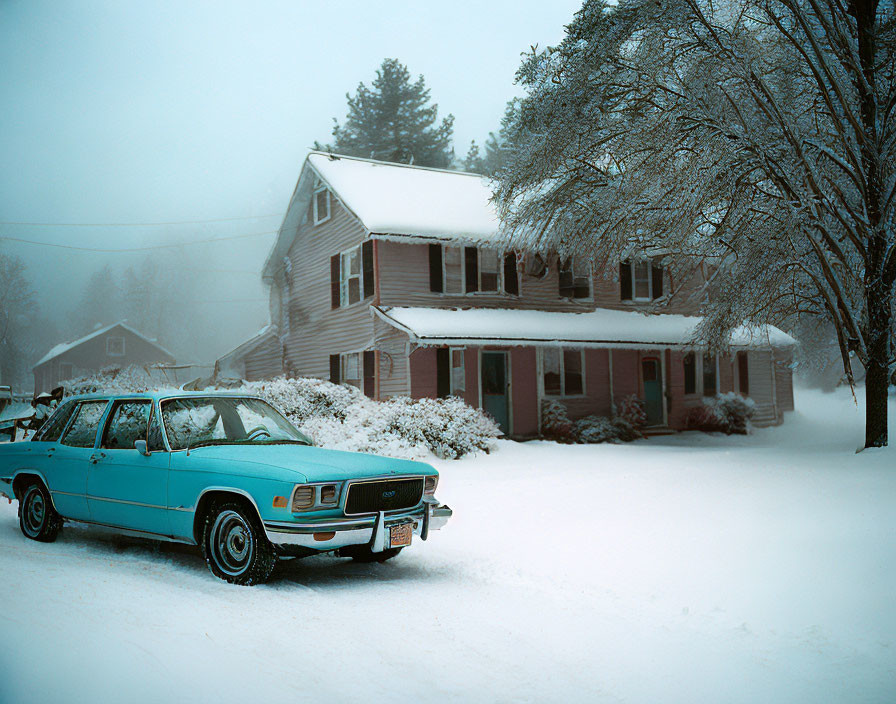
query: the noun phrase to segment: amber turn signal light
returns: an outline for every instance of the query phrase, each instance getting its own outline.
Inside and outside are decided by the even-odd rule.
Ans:
[[[320,532],[312,534],[315,541],[326,541],[331,539],[335,537],[335,531],[331,531],[329,532]]]
[[[275,496],[273,499],[273,508],[287,508],[287,498],[282,496]]]

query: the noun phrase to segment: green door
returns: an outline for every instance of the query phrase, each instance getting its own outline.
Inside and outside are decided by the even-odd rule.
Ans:
[[[655,358],[647,358],[642,360],[642,377],[644,393],[645,409],[647,418],[646,425],[653,426],[664,424],[662,380],[660,361]]]
[[[483,352],[481,356],[481,375],[482,403],[483,409],[493,417],[505,434],[509,434],[509,418],[508,387],[506,369],[507,356],[506,352]]]

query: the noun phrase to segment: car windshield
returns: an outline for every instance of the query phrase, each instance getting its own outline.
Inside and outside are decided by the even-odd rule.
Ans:
[[[311,445],[310,439],[297,430],[285,417],[261,399],[234,397],[192,397],[165,400],[161,405],[161,412],[171,449],[178,450],[212,444],[258,444],[297,443]]]

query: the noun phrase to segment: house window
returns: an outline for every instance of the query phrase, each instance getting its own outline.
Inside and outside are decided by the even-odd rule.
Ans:
[[[703,388],[702,390],[703,396],[715,396],[717,392],[717,373],[716,356],[709,354],[704,354],[702,358],[702,374]]]
[[[360,353],[354,352],[341,355],[341,381],[345,383],[351,384],[356,386],[360,386],[361,376],[361,357]]]
[[[655,260],[644,259],[636,261],[625,261],[620,264],[620,296],[623,301],[647,301],[659,299],[663,294],[663,284],[664,270],[661,263]]]
[[[465,348],[454,347],[450,349],[450,393],[456,396],[463,397],[465,392],[465,366],[464,362]]]
[[[738,389],[741,394],[745,396],[749,396],[749,366],[748,353],[745,351],[739,351],[736,355],[737,372],[738,382]]]
[[[429,279],[431,292],[454,294],[482,292],[493,293],[503,292],[512,295],[519,295],[519,284],[516,263],[516,254],[512,252],[504,253],[497,250],[468,247],[462,248],[436,244],[429,244]]]
[[[106,340],[106,352],[108,356],[125,356],[125,341],[123,337],[108,337]]]
[[[61,363],[59,369],[59,375],[60,381],[73,379],[74,374],[73,369],[73,365],[70,363]]]
[[[374,294],[373,242],[367,241],[356,247],[331,257],[330,270],[331,308],[336,308],[353,304]]]
[[[558,263],[559,274],[559,294],[561,298],[576,299],[591,299],[591,265],[590,261],[570,257]]]
[[[313,202],[314,220],[315,224],[320,224],[326,221],[330,218],[330,195],[329,191],[323,183],[317,181],[313,194]]]
[[[688,353],[683,359],[684,383],[684,394],[696,394],[696,359],[694,353]]]
[[[543,351],[543,380],[544,392],[546,396],[575,396],[584,394],[584,349],[546,347]]]

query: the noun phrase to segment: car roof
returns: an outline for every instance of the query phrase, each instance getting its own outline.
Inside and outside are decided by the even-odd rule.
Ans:
[[[256,395],[231,391],[186,391],[175,389],[162,390],[128,393],[116,393],[112,394],[96,393],[82,394],[65,397],[65,401],[75,400],[79,401],[84,400],[158,400],[176,398],[192,398],[215,397],[226,398],[243,397],[256,397]]]

